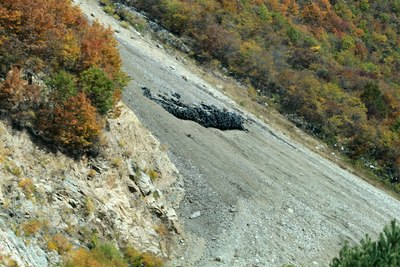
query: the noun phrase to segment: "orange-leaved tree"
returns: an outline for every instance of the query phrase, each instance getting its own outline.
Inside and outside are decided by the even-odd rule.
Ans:
[[[39,112],[39,117],[37,123],[37,128],[48,138],[56,144],[69,149],[71,151],[78,153],[93,146],[96,143],[100,133],[101,125],[97,117],[96,109],[92,106],[90,101],[84,93],[80,93],[77,95],[69,98],[63,102],[55,105],[53,109],[49,108],[44,109]]]

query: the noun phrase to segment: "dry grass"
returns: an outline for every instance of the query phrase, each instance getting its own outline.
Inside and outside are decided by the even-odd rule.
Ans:
[[[90,169],[88,172],[88,177],[90,178],[94,178],[97,174],[97,173],[94,169]]]
[[[160,178],[160,173],[157,171],[153,169],[147,169],[146,172],[149,176],[152,181],[154,181]]]
[[[23,191],[25,195],[28,199],[31,199],[36,191],[32,179],[28,178],[25,178],[19,181],[18,185]]]
[[[0,266],[9,267],[17,267],[19,266],[17,262],[11,258],[12,257],[0,255]]]
[[[60,234],[57,234],[51,238],[47,243],[47,248],[50,250],[56,251],[61,255],[71,250],[73,246],[72,245],[67,238]]]
[[[17,166],[16,165],[15,163],[11,161],[4,162],[3,169],[12,174],[18,177],[21,177],[23,172],[21,168]]]
[[[1,139],[0,142],[0,164],[4,162],[5,162],[6,158],[12,154],[10,150],[7,148],[6,147],[3,141]],[[1,131],[0,134],[1,136]]]
[[[120,168],[121,167],[123,163],[123,159],[120,157],[116,157],[111,160],[111,165],[116,168]]]
[[[169,234],[169,230],[166,224],[161,223],[157,225],[154,230],[162,237],[165,237]]]
[[[94,213],[95,209],[95,206],[93,201],[92,198],[88,197],[86,197],[85,202],[85,212],[87,216],[88,216]]]
[[[25,236],[32,236],[36,234],[43,228],[47,225],[47,222],[35,219],[31,219],[33,220],[30,220],[21,225],[21,229],[23,232]]]

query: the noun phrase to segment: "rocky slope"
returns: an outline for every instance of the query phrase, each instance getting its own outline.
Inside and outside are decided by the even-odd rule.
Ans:
[[[122,115],[107,121],[107,128],[103,136],[101,151],[99,158],[74,160],[60,153],[56,154],[45,150],[40,144],[33,142],[27,133],[14,130],[5,120],[0,121],[0,177],[0,265],[15,262],[20,266],[53,266],[60,262],[62,249],[50,246],[59,240],[69,249],[84,246],[93,236],[123,245],[129,244],[140,250],[150,252],[166,258],[173,257],[171,246],[182,238],[175,233],[182,233],[175,211],[183,195],[183,191],[179,173],[166,154],[165,146],[159,143],[143,126],[131,111],[122,104],[118,107]]]
[[[182,257],[173,262],[180,266],[279,266],[290,263],[309,266],[314,265],[325,266],[337,253],[345,240],[356,242],[366,233],[376,235],[389,220],[400,217],[400,206],[398,201],[352,174],[289,138],[245,111],[199,75],[193,73],[191,63],[180,56],[164,49],[161,45],[131,29],[123,29],[118,22],[107,16],[95,2],[83,0],[77,2],[87,14],[114,28],[119,41],[125,69],[135,80],[131,82],[124,94],[125,101],[159,140],[168,145],[173,161],[184,178],[185,197],[179,208],[179,213],[183,219],[187,236],[186,241],[181,244]],[[143,95],[142,86],[150,89],[153,95],[173,96],[179,93],[181,102],[189,106],[205,104],[220,109],[240,113],[245,120],[245,127],[248,131],[222,131],[212,128],[206,128],[194,122],[179,119]],[[224,88],[224,81],[220,80],[220,88]]]

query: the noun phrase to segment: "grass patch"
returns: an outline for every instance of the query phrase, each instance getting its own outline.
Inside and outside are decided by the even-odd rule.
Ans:
[[[93,201],[92,198],[88,197],[86,197],[85,202],[85,212],[87,216],[88,216],[94,213],[95,209],[95,206]]]
[[[33,236],[35,235],[48,224],[46,223],[48,222],[44,221],[35,219],[31,219],[33,220],[30,220],[21,225],[21,229],[23,232],[25,236]]]
[[[60,234],[57,234],[51,238],[47,243],[47,248],[50,250],[56,251],[57,253],[61,255],[64,254],[72,249],[73,246],[72,245],[66,237]]]
[[[78,266],[87,267],[111,267],[109,266],[118,267],[161,267],[165,265],[162,259],[149,253],[143,253],[133,248],[129,247],[122,249],[122,253],[115,245],[108,243],[98,243],[90,250],[84,248],[80,248],[74,251],[70,251],[65,259],[65,263],[61,266],[66,267],[74,267]]]
[[[153,169],[147,169],[146,172],[149,176],[152,181],[154,181],[160,178],[160,176],[161,176],[159,172]]]
[[[22,190],[25,195],[28,199],[31,199],[36,191],[35,187],[33,183],[32,179],[28,178],[23,178],[18,184],[18,185]]]
[[[23,172],[21,168],[15,165],[16,164],[11,161],[8,161],[3,165],[3,169],[12,174],[18,177],[21,177]]]

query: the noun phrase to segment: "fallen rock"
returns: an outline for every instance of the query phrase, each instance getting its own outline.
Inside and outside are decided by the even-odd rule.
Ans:
[[[197,218],[201,216],[201,212],[199,211],[197,211],[193,213],[189,216],[189,219],[193,219]]]

